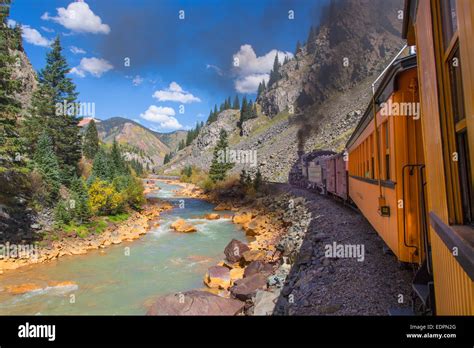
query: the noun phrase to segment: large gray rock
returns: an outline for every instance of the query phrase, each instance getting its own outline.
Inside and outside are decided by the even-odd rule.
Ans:
[[[245,269],[244,274],[244,278],[249,277],[255,274],[260,274],[258,273],[264,274],[267,276],[271,274],[273,270],[273,266],[271,264],[263,262],[264,261],[252,261]]]
[[[225,256],[228,261],[233,263],[238,262],[241,258],[244,252],[250,250],[248,246],[246,244],[235,239],[232,239],[230,243],[225,247],[224,252]]]
[[[242,302],[237,300],[218,296],[205,291],[194,290],[178,294],[171,294],[160,297],[148,310],[147,315],[236,315],[242,312],[245,304]]]
[[[236,281],[234,286],[230,288],[231,293],[234,297],[243,301],[250,299],[256,292],[257,290],[266,288],[267,281],[267,277],[263,274],[256,274]]]
[[[272,315],[277,301],[280,295],[280,289],[277,289],[272,292],[260,290],[257,291],[255,297],[253,315]]]

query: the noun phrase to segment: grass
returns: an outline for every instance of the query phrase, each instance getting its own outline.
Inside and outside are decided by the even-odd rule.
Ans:
[[[262,124],[256,128],[251,132],[251,136],[254,136],[262,133],[267,130],[274,125],[289,119],[290,115],[288,111],[283,111],[279,113],[274,117],[269,120],[269,121]]]
[[[108,226],[109,222],[114,223],[119,223],[127,220],[131,215],[127,213],[122,213],[120,214],[101,217],[96,220],[91,221],[87,223],[79,225],[74,222],[67,224],[62,225],[61,228],[64,232],[69,233],[76,233],[77,237],[84,238],[92,234],[100,234],[104,232]]]
[[[122,213],[120,214],[108,216],[105,218],[107,219],[111,222],[116,223],[122,222],[126,220],[130,217],[130,214],[126,213]]]

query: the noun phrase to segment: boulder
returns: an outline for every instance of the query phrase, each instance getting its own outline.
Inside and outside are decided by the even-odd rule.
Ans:
[[[226,258],[229,262],[233,263],[238,262],[241,258],[244,252],[248,251],[250,250],[248,246],[244,243],[235,239],[232,239],[230,243],[225,247],[224,252]]]
[[[234,299],[221,297],[206,291],[201,291],[194,290],[178,294],[171,294],[160,297],[148,310],[147,315],[231,315],[235,315],[240,314],[243,310],[245,303]]]
[[[230,274],[231,282],[234,283],[235,283],[236,280],[241,279],[245,276],[244,275],[245,269],[243,268],[234,268],[230,270]]]
[[[221,203],[220,203],[213,209],[216,211],[232,210],[232,208],[233,208],[231,203],[227,203],[223,202]]]
[[[242,258],[241,260],[244,264],[248,264],[252,262],[253,261],[262,261],[264,260],[266,255],[264,251],[260,250],[248,250],[250,251],[246,251],[242,254]]]
[[[280,294],[280,290],[278,289],[272,292],[261,290],[257,290],[255,297],[253,315],[272,315],[274,310],[275,306]]]
[[[238,214],[234,215],[233,220],[232,218],[233,223],[238,224],[245,224],[251,221],[252,217],[252,214],[250,213],[241,213],[243,214]]]
[[[249,299],[254,295],[257,290],[266,288],[267,281],[267,277],[262,274],[255,274],[251,276],[237,280],[236,279],[235,285],[232,287],[230,289],[231,294],[236,298],[240,300],[245,301]]]
[[[213,266],[208,269],[204,279],[204,283],[211,288],[215,288],[226,289],[230,287],[231,279],[230,275],[230,271],[227,267],[221,266]]]
[[[254,236],[262,234],[265,231],[267,222],[265,218],[260,216],[258,216],[250,221],[244,224],[243,223],[243,228],[247,236]]]
[[[263,262],[264,261],[256,260],[258,261],[253,261],[245,268],[244,277],[248,277],[259,273],[266,274],[264,275],[269,276],[273,271],[273,267],[271,264]]]
[[[196,227],[192,225],[187,223],[186,221],[182,219],[179,219],[175,221],[169,226],[173,229],[178,232],[188,233],[197,231]]]
[[[216,213],[209,213],[211,214],[206,214],[205,217],[207,220],[216,220],[220,219],[220,215]]]

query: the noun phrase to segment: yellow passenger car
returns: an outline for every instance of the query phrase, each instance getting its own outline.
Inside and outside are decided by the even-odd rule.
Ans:
[[[429,242],[431,261],[428,265],[434,277],[435,312],[439,315],[474,315],[474,198],[473,194],[474,180],[472,165],[474,159],[474,0],[405,0],[403,36],[409,45],[415,45],[417,52],[419,85],[421,108],[421,118],[426,172],[427,204],[430,225]]]

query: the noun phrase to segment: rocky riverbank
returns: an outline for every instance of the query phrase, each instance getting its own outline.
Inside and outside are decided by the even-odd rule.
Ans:
[[[149,315],[256,315],[271,315],[287,277],[301,245],[307,228],[311,220],[311,216],[305,207],[304,199],[277,192],[263,194],[252,199],[237,194],[232,189],[228,191],[208,194],[191,184],[172,182],[183,187],[178,193],[182,196],[205,199],[217,204],[214,211],[233,211],[232,222],[239,225],[248,238],[248,244],[234,239],[226,247],[224,251],[225,258],[216,265],[209,268],[203,279],[205,288],[160,297],[148,310]]]
[[[142,211],[132,213],[127,220],[119,223],[109,223],[104,232],[97,234],[90,234],[83,238],[79,237],[76,233],[72,233],[41,247],[36,245],[21,249],[15,245],[4,246],[4,249],[9,248],[15,248],[16,252],[9,255],[0,255],[0,275],[6,271],[16,269],[23,266],[55,260],[63,256],[67,256],[84,254],[91,250],[101,249],[127,241],[132,241],[147,233],[153,227],[158,226],[160,212],[173,208],[169,203],[149,198]],[[149,187],[147,192],[151,192]]]

